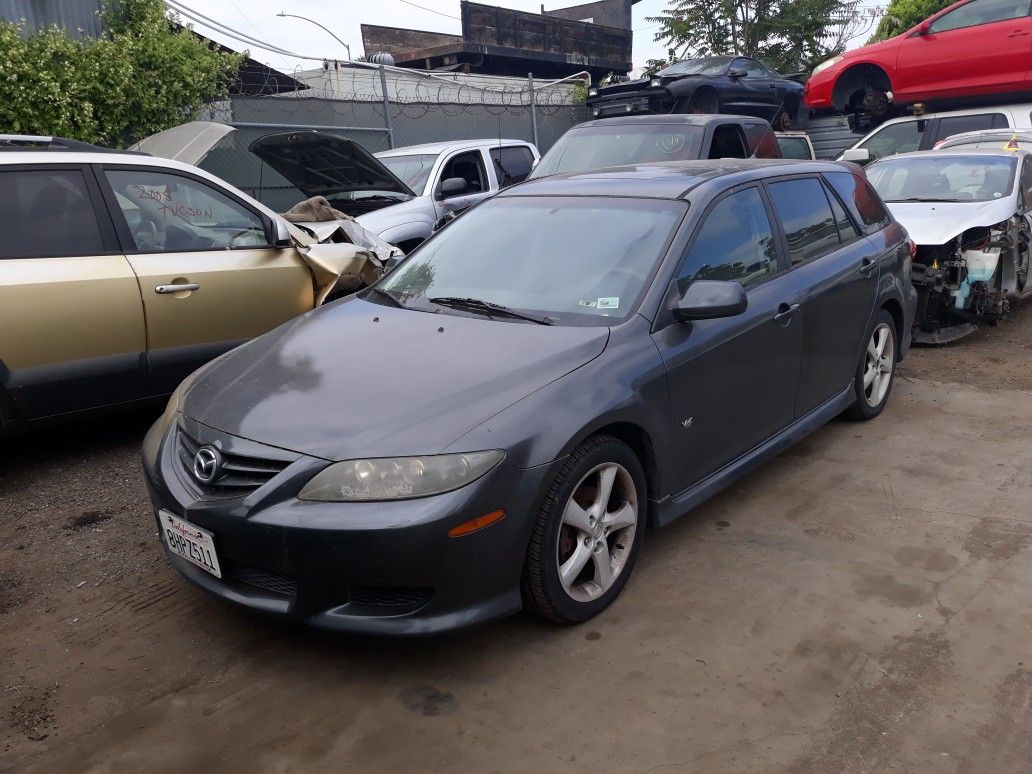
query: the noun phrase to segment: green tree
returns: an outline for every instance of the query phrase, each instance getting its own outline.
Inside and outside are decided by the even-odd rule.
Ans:
[[[874,33],[868,42],[872,43],[887,39],[910,29],[933,14],[952,4],[956,0],[890,0],[885,11]]]
[[[162,0],[118,0],[106,6],[101,16],[108,30],[97,39],[73,40],[57,26],[27,37],[19,25],[0,21],[0,128],[0,132],[64,136],[111,146],[126,146],[150,134],[195,118],[206,103],[225,96],[239,69],[242,55],[223,53],[195,35],[175,17],[167,18]]]
[[[781,72],[808,71],[816,64],[844,50],[846,42],[856,31],[859,21],[854,0],[672,0],[666,10],[658,16],[648,18],[649,22],[661,24],[654,40],[664,42],[682,57],[716,55],[744,55],[758,58]]]

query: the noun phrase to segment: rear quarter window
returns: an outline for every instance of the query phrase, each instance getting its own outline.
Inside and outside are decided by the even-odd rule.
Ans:
[[[890,222],[889,214],[877,193],[861,173],[844,170],[840,172],[825,172],[824,177],[846,205],[856,220],[861,224],[865,234],[870,234],[885,228]]]

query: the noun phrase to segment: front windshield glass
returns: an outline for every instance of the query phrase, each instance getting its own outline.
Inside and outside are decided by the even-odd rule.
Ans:
[[[634,310],[671,235],[686,211],[684,202],[606,197],[534,197],[508,196],[491,200],[451,223],[376,286],[393,294],[406,306],[426,310],[430,299],[445,297],[485,301],[521,311],[547,315],[560,325],[609,325],[627,318]]]
[[[944,154],[931,156],[890,158],[869,166],[866,171],[870,181],[885,202],[912,201],[987,201],[1005,197],[1012,191],[1016,164],[1014,157],[986,155],[950,156]]]
[[[593,125],[569,131],[544,156],[531,174],[532,179],[558,174],[598,170],[605,167],[652,162],[698,159],[703,131],[701,127],[665,124]]]
[[[421,195],[437,156],[436,154],[414,154],[400,156],[378,157],[379,161],[418,195]]]
[[[662,70],[658,71],[657,76],[688,75],[720,75],[725,74],[733,58],[722,57],[707,57],[691,59],[676,63]]]

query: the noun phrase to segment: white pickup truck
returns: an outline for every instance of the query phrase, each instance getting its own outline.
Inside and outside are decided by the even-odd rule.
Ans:
[[[407,253],[432,234],[436,223],[527,177],[540,157],[537,148],[528,141],[498,138],[449,141],[398,148],[373,154],[352,140],[321,130],[289,130],[265,135],[247,144],[233,126],[210,122],[190,122],[141,140],[133,149],[190,163],[217,175],[281,213],[307,197],[324,196],[334,208],[358,219],[362,226]]]

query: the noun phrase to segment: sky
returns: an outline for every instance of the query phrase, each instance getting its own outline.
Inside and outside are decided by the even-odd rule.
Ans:
[[[276,14],[282,12],[308,17],[326,27],[351,48],[351,55],[356,58],[363,53],[360,28],[361,23],[409,28],[455,34],[461,33],[460,0],[254,0],[175,0],[194,11],[255,38],[272,43],[281,48],[314,59],[310,60],[250,48],[252,57],[276,69],[287,72],[318,67],[323,58],[345,60],[348,52],[330,34],[307,21],[294,18],[279,18]],[[636,69],[652,58],[666,58],[664,43],[652,41],[659,25],[645,21],[646,17],[658,15],[667,5],[667,0],[641,0],[633,9],[633,62]],[[540,12],[542,0],[480,0],[483,2],[531,12]],[[198,31],[236,50],[243,50],[246,46],[199,22],[192,22]],[[574,0],[556,0],[544,3],[546,10],[579,4]],[[862,43],[863,39],[853,40],[850,49]],[[870,0],[864,0],[864,5],[875,4]]]

